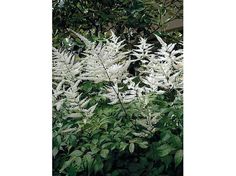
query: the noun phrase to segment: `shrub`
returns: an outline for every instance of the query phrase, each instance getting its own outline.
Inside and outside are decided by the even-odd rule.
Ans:
[[[109,175],[113,176],[117,175],[162,175],[160,174],[175,175],[182,170],[181,166],[183,154],[182,146],[183,112],[182,108],[183,104],[182,98],[183,88],[183,60],[182,49],[177,49],[176,44],[171,44],[167,45],[158,35],[156,37],[160,47],[158,50],[154,44],[149,44],[146,39],[140,38],[140,43],[131,50],[126,49],[123,41],[119,41],[119,37],[112,33],[111,37],[98,43],[89,41],[88,39],[73,31],[86,46],[86,48],[81,57],[76,57],[64,51],[53,48],[53,171],[54,175]],[[133,68],[136,71],[132,74],[129,68]],[[134,68],[133,64],[137,64]]]

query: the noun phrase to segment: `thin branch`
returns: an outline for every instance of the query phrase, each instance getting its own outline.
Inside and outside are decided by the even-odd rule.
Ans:
[[[119,92],[116,92],[116,91],[113,85],[111,85],[112,88],[117,95],[119,102],[120,103],[123,110],[126,115],[127,117],[128,115],[124,107],[119,95]],[[100,57],[99,58],[99,54],[98,57],[102,65],[102,67],[103,67],[108,78],[110,83],[112,82],[110,77],[107,71],[107,69],[103,63]]]

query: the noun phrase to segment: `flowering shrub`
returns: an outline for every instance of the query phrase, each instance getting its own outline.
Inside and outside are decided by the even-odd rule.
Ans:
[[[176,47],[177,44],[167,44],[158,36],[156,36],[159,46],[158,50],[154,44],[149,44],[146,39],[140,38],[139,44],[135,46],[133,50],[127,50],[125,46],[125,41],[121,41],[113,32],[110,38],[104,40],[98,43],[90,41],[81,35],[73,31],[87,47],[83,52],[83,57],[78,58],[65,51],[59,50],[53,47],[53,147],[54,175],[156,175],[163,174],[174,175],[181,170],[182,154],[182,104],[183,82],[183,50]],[[135,74],[131,74],[129,70],[135,63],[139,63],[135,70]]]

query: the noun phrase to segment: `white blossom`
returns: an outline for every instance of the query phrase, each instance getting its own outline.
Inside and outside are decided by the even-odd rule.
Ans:
[[[138,71],[140,72],[139,76],[141,81],[146,85],[143,89],[147,92],[156,92],[157,94],[164,93],[165,90],[174,89],[178,89],[183,90],[183,49],[175,50],[176,44],[171,44],[167,45],[160,37],[156,35],[157,39],[161,45],[161,48],[156,51],[153,55],[150,49],[151,49],[151,45],[146,43],[146,40],[142,39],[137,49],[133,51],[133,55],[140,59],[143,63],[141,67]],[[148,49],[148,51],[144,51]]]
[[[142,100],[142,96],[151,92],[158,94],[161,94],[170,89],[175,89],[182,93],[183,85],[183,50],[181,49],[175,50],[176,43],[166,44],[160,37],[156,35],[157,40],[161,44],[161,48],[154,52],[153,44],[149,44],[146,39],[140,38],[139,44],[131,51],[124,50],[124,40],[120,41],[118,37],[112,32],[111,37],[102,42],[97,43],[88,41],[88,39],[74,31],[70,30],[78,36],[86,45],[86,50],[82,52],[83,57],[78,60],[73,56],[64,51],[60,51],[54,48],[53,49],[53,98],[54,104],[57,110],[60,110],[63,105],[66,104],[72,112],[74,117],[82,112],[86,117],[91,117],[95,109],[96,105],[88,107],[90,99],[87,98],[82,95],[79,87],[82,81],[91,81],[96,83],[103,82],[108,85],[102,90],[102,95],[110,100],[109,104],[128,103],[138,99]],[[141,65],[137,70],[139,74],[135,77],[130,75],[128,71],[131,62],[137,61],[137,60],[141,61]],[[132,55],[137,59],[130,59]]]
[[[123,91],[119,90],[123,88],[121,87],[119,87],[118,84],[113,85],[115,86],[108,86],[106,89],[106,93],[102,95],[110,100],[110,103],[108,104],[116,104],[120,102],[121,103],[128,103],[132,101],[137,98],[136,93],[136,91],[132,90],[127,90]]]
[[[75,61],[75,57],[72,55],[64,51],[60,51],[55,48],[53,48],[53,70],[52,68],[53,74],[53,106],[55,106],[57,111],[61,110],[63,103],[69,109],[71,113],[66,117],[74,117],[72,118],[78,117],[76,118],[81,117],[82,113],[85,119],[92,116],[95,109],[96,105],[89,107],[88,106],[90,99],[86,98],[81,99],[81,95],[83,95],[79,93],[79,84],[80,84],[82,80],[80,78],[84,68],[83,61]]]
[[[141,44],[137,45],[134,45],[139,49],[135,49],[134,48],[133,53],[132,55],[136,56],[138,60],[145,58],[153,57],[153,54],[151,54],[151,50],[153,46],[152,44],[148,44],[146,39],[145,39],[141,37],[139,43]],[[145,61],[144,59],[143,61]]]
[[[119,38],[114,35],[112,32],[112,36],[103,43],[98,43],[95,47],[95,44],[93,48],[89,48],[84,52],[85,58],[84,56],[83,60],[85,64],[85,71],[83,75],[82,73],[82,79],[89,80],[96,82],[96,83],[105,81],[110,82],[117,83],[121,82],[122,79],[126,77],[128,73],[127,70],[131,62],[127,57],[129,52],[126,52],[122,51],[124,45],[122,45],[124,41],[119,41]]]

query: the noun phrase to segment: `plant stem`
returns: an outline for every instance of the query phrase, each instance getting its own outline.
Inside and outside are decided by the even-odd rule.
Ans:
[[[127,117],[128,115],[120,98],[119,93],[119,89],[118,92],[116,91],[113,85],[111,85],[112,88],[116,94],[118,98],[119,102],[121,105],[122,109],[124,112]],[[110,77],[107,71],[107,69],[103,63],[100,57],[99,58],[99,54],[98,57],[102,65],[102,67],[103,67],[108,78],[110,84],[112,82]]]

